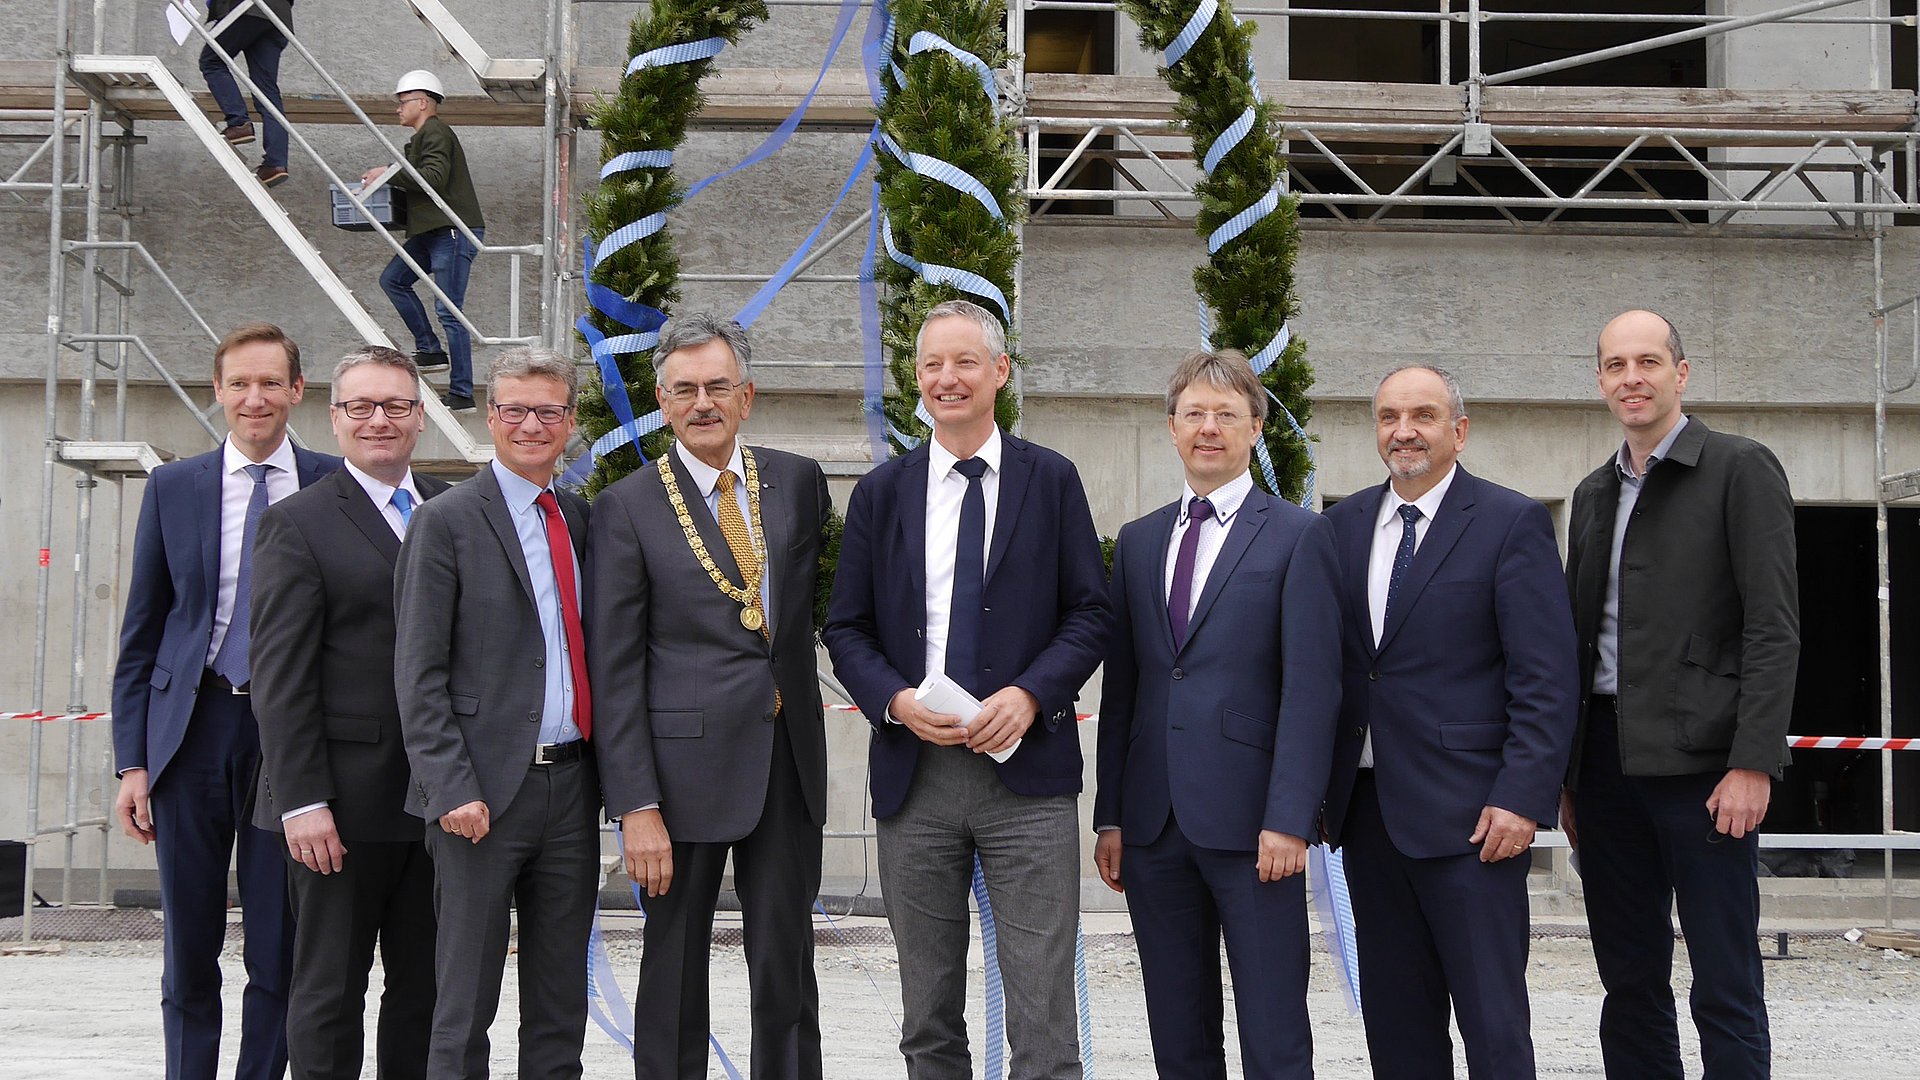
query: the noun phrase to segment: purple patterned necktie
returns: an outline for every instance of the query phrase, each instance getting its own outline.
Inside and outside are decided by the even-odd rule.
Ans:
[[[1202,523],[1214,516],[1214,509],[1206,498],[1196,496],[1189,504],[1189,525],[1182,538],[1176,557],[1168,606],[1168,616],[1176,651],[1184,646],[1189,625],[1193,582],[1198,544]]]

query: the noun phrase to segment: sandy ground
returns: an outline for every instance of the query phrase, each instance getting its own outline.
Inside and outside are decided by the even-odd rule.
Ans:
[[[0,1077],[27,1080],[157,1080],[162,1076],[158,986],[161,964],[157,941],[69,943],[59,955],[0,956]],[[1920,1078],[1920,961],[1826,937],[1793,942],[1796,959],[1768,963],[1776,1078]],[[827,1078],[858,1080],[903,1076],[896,1049],[897,983],[890,944],[822,945],[818,960]],[[1535,939],[1529,977],[1540,1076],[1600,1077],[1596,1032],[1601,995],[1588,945],[1578,937],[1552,936]],[[1095,1075],[1107,1078],[1153,1076],[1139,971],[1122,917],[1088,917]],[[1319,1077],[1342,1078],[1368,1076],[1362,1023],[1348,1014],[1323,952],[1316,954],[1310,1000]],[[749,1075],[746,979],[740,949],[721,945],[714,953],[714,1027],[742,1076]],[[510,961],[500,1018],[492,1030],[494,1076],[515,1076],[515,981]],[[630,1061],[607,1035],[590,1024],[585,1043],[586,1077],[630,1076]],[[224,964],[229,984],[225,1054],[229,1069],[237,1048],[237,986],[243,975],[234,945]],[[608,951],[625,990],[630,994],[640,952],[636,942],[615,940]],[[976,954],[969,1021],[974,1032],[976,1073],[981,1069],[981,984]],[[879,920],[840,920],[859,941]],[[1229,1056],[1237,1073],[1237,1030],[1228,1011]],[[1699,1075],[1698,1059],[1689,1049],[1688,1075]],[[1683,1018],[1683,1043],[1694,1038]],[[716,1061],[709,1076],[725,1078]]]

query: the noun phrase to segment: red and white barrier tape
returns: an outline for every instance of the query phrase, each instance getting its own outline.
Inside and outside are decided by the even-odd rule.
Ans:
[[[1787,740],[1789,747],[1797,749],[1839,749],[1868,751],[1891,750],[1907,751],[1920,750],[1920,738],[1907,737],[1896,738],[1823,736],[1802,736],[1788,735]],[[72,721],[90,721],[111,719],[110,712],[93,712],[77,714],[45,714],[37,711],[23,712],[0,712],[0,720],[18,719],[39,722]],[[845,712],[860,712],[856,706],[844,704],[826,704],[827,711]],[[1075,714],[1078,721],[1097,721],[1098,713]]]

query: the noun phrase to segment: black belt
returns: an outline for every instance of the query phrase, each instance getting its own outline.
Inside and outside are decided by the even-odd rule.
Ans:
[[[211,668],[207,668],[204,673],[202,682],[203,686],[210,686],[234,695],[243,696],[249,695],[250,683],[235,687],[228,679]]]
[[[587,744],[585,739],[562,743],[537,745],[532,764],[536,767],[569,763],[580,760],[584,757]]]

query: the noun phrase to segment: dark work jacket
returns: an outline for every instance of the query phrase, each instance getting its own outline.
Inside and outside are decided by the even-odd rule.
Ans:
[[[437,116],[428,118],[403,148],[404,156],[470,229],[484,228],[484,222],[460,140],[448,124]],[[411,194],[407,204],[407,237],[412,238],[437,229],[451,227],[453,223],[405,171],[394,173],[389,186]]]
[[[264,0],[265,5],[289,30],[293,29],[293,5],[296,0]],[[210,22],[216,22],[227,15],[239,4],[239,0],[208,0],[207,4]],[[255,9],[250,8],[243,18],[259,18]]]
[[[1742,768],[1782,775],[1799,658],[1799,629],[1793,503],[1784,469],[1768,448],[1752,439],[1710,431],[1697,417],[1689,417],[1667,456],[1648,470],[1624,539],[1620,572],[1618,715],[1623,773],[1638,776],[1679,775]],[[1571,513],[1567,573],[1580,649],[1581,731],[1568,777],[1578,780],[1620,484],[1612,455],[1575,490]]]

